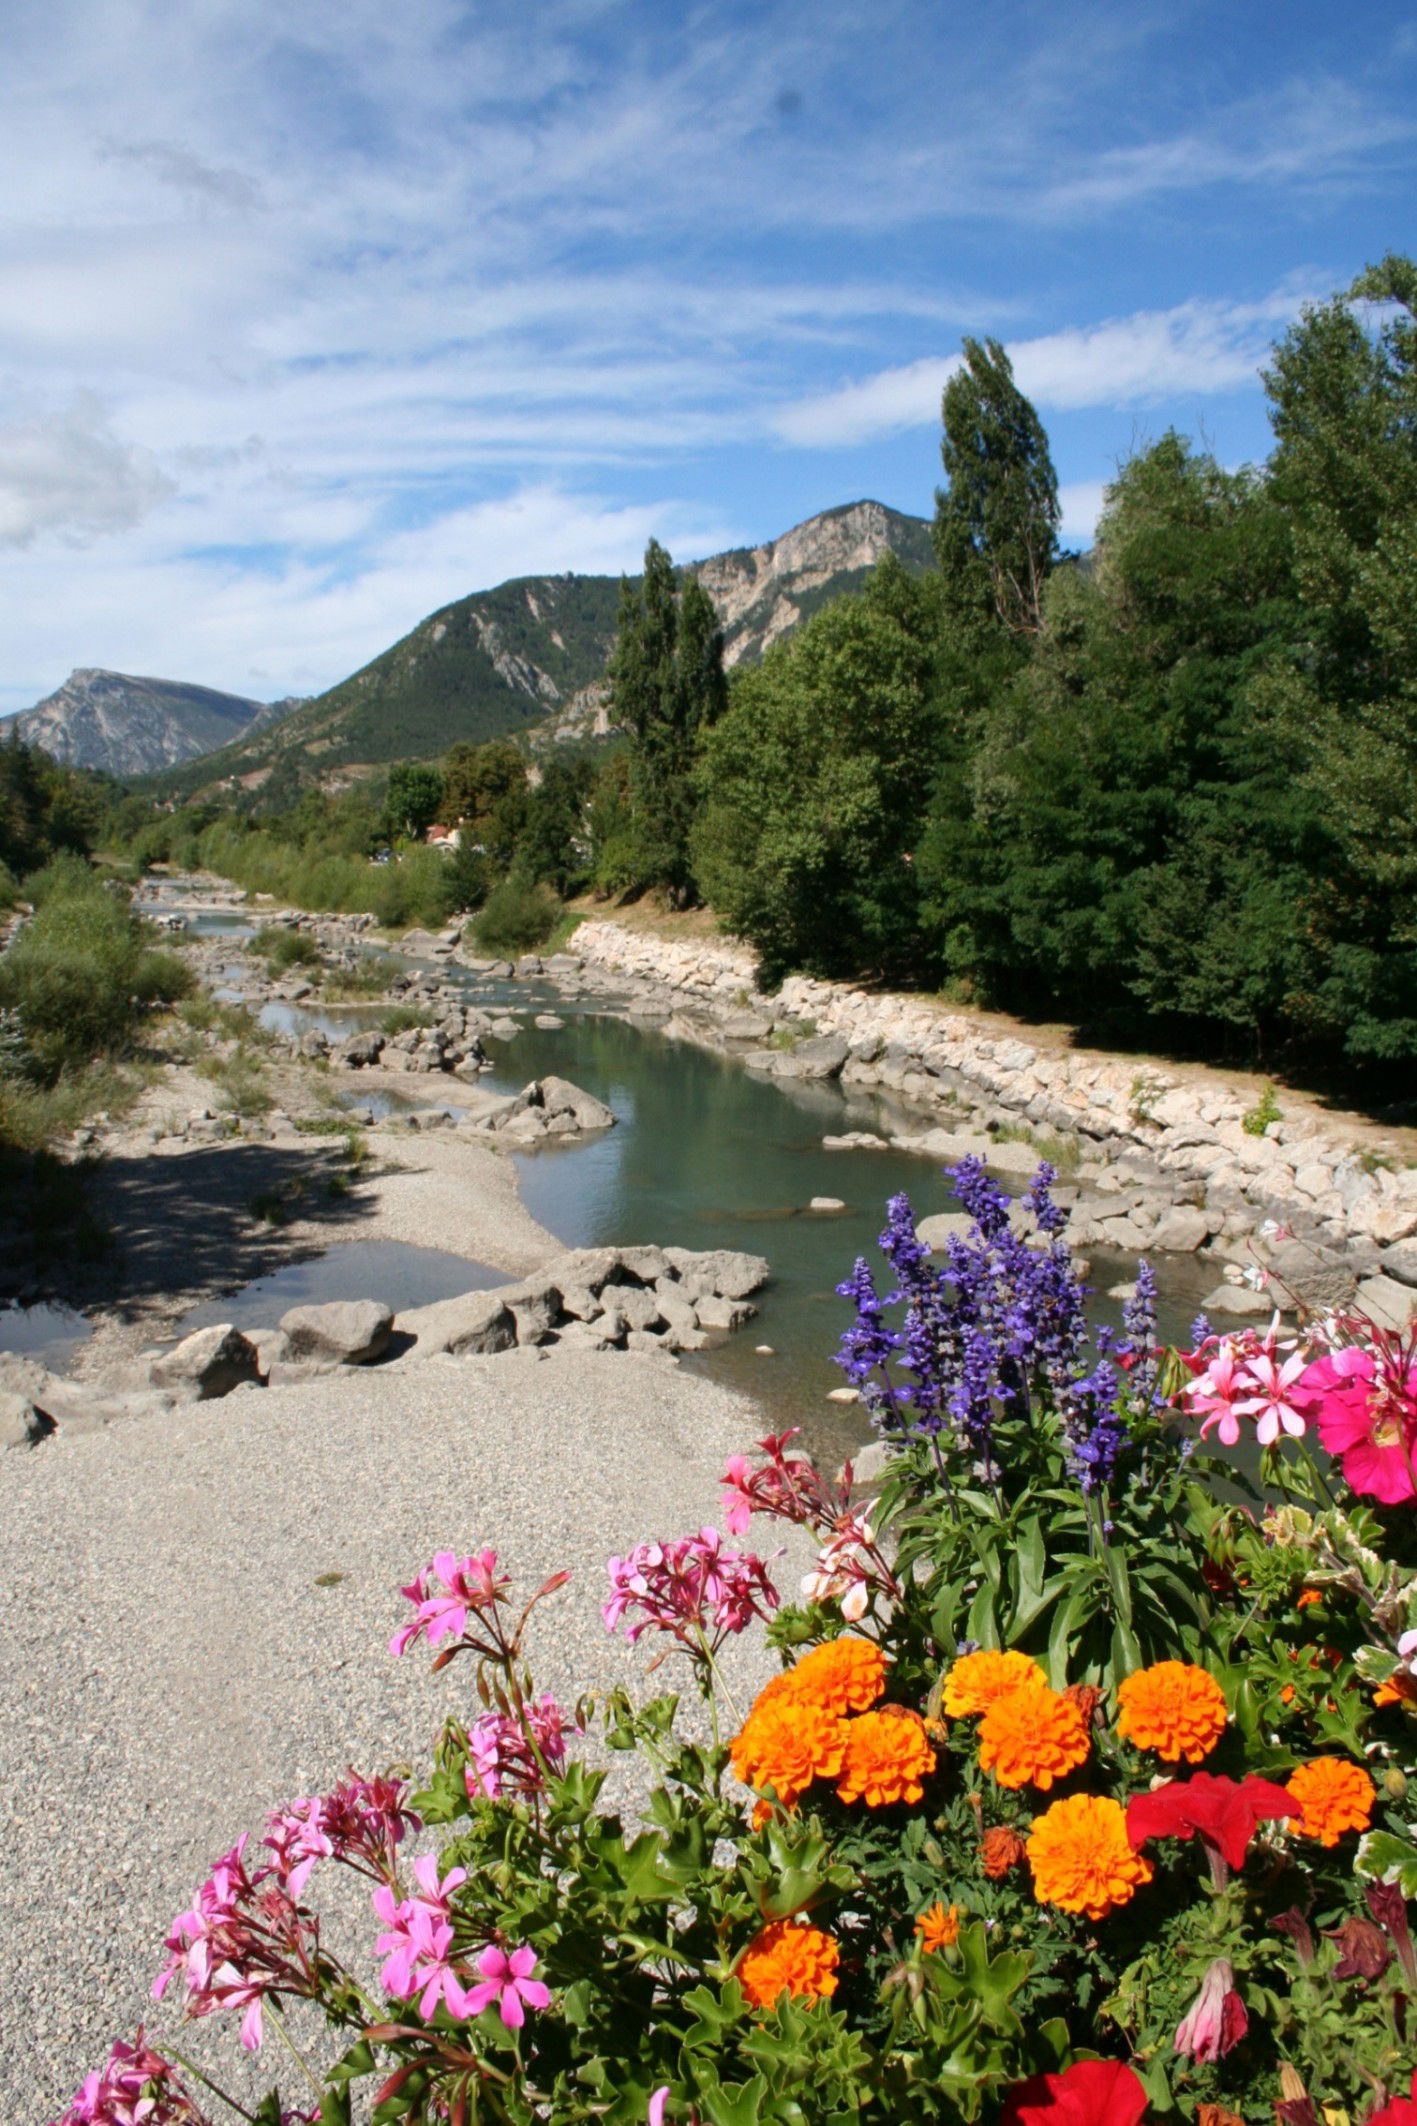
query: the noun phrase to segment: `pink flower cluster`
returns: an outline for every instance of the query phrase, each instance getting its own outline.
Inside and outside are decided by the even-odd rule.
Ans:
[[[521,1719],[506,1713],[491,1711],[480,1717],[469,1730],[470,1763],[465,1775],[468,1796],[496,1801],[543,1792],[547,1772],[558,1775],[564,1770],[568,1735],[575,1729],[552,1695],[524,1703]]]
[[[172,2064],[146,2046],[140,2029],[134,2044],[115,2042],[104,2069],[89,2074],[57,2126],[207,2126],[207,2121],[178,2082]]]
[[[1216,1429],[1224,1446],[1233,1447],[1240,1441],[1243,1419],[1253,1420],[1259,1445],[1273,1446],[1281,1436],[1302,1437],[1306,1430],[1315,1400],[1302,1386],[1307,1361],[1292,1342],[1279,1341],[1279,1317],[1277,1313],[1263,1337],[1255,1329],[1209,1339],[1197,1351],[1183,1356],[1194,1377],[1182,1391],[1182,1401],[1190,1414],[1202,1416],[1201,1437]]]
[[[197,1891],[192,1907],[175,1919],[165,1945],[169,1960],[152,1987],[153,1998],[161,1999],[173,1978],[180,1975],[187,1992],[186,2013],[199,2018],[220,2010],[245,2008],[240,2040],[247,2049],[258,2049],[262,2041],[264,1999],[282,1992],[311,1996],[318,1990],[318,1927],[302,1914],[272,1867],[249,1872],[244,1859],[246,1836],[216,1864],[210,1877]]]
[[[857,1622],[864,1616],[874,1594],[898,1598],[899,1586],[877,1547],[872,1524],[851,1505],[852,1473],[849,1462],[833,1487],[826,1484],[809,1457],[788,1452],[794,1429],[758,1442],[766,1459],[755,1467],[741,1454],[728,1459],[723,1480],[725,1525],[733,1535],[745,1532],[755,1512],[814,1530],[820,1546],[816,1568],[802,1581],[802,1590],[810,1601],[839,1600],[846,1621]]]
[[[380,1976],[387,1992],[405,2001],[417,1994],[420,2015],[431,2022],[441,2003],[457,2019],[470,2019],[495,2004],[505,2027],[517,2030],[524,2024],[526,2008],[543,2009],[551,2002],[548,1987],[533,1977],[537,1960],[533,1951],[524,1945],[508,1952],[492,1943],[484,1947],[476,1960],[481,1982],[469,1986],[459,1974],[465,1958],[455,1950],[451,1893],[466,1880],[466,1870],[456,1866],[440,1879],[436,1857],[426,1854],[413,1864],[419,1892],[400,1901],[386,1884],[373,1892],[374,1911],[387,1930],[378,1937],[377,1951],[386,1957]]]
[[[415,1605],[415,1618],[396,1632],[390,1642],[390,1652],[398,1657],[420,1638],[425,1637],[435,1647],[442,1638],[459,1638],[466,1632],[469,1613],[495,1608],[509,1589],[510,1579],[497,1576],[497,1552],[488,1549],[460,1559],[452,1550],[436,1553],[429,1566],[400,1591]]]
[[[1279,1342],[1277,1315],[1264,1336],[1253,1330],[1212,1338],[1182,1359],[1193,1375],[1179,1397],[1188,1414],[1202,1416],[1201,1435],[1216,1430],[1224,1446],[1237,1445],[1244,1420],[1253,1420],[1258,1444],[1271,1447],[1282,1437],[1302,1437],[1312,1424],[1325,1451],[1341,1460],[1344,1478],[1356,1492],[1392,1505],[1417,1497],[1417,1330],[1402,1338],[1356,1316],[1334,1323],[1331,1346],[1312,1359],[1290,1342]]]
[[[329,1795],[295,1799],[268,1816],[265,1844],[274,1856],[274,1873],[293,1899],[300,1897],[318,1860],[331,1857],[379,1879],[390,1879],[394,1873],[397,1847],[409,1831],[421,1828],[421,1819],[405,1805],[406,1786],[402,1781],[386,1777],[364,1778],[352,1772]]]
[[[763,1560],[752,1554],[726,1551],[716,1528],[704,1527],[695,1535],[665,1543],[651,1542],[639,1545],[626,1557],[612,1557],[607,1564],[612,1593],[601,1611],[607,1630],[614,1631],[628,1615],[631,1619],[625,1635],[633,1645],[646,1630],[665,1632],[696,1651],[704,1640],[715,1650],[725,1638],[742,1632],[755,1617],[765,1618],[780,1602]]]

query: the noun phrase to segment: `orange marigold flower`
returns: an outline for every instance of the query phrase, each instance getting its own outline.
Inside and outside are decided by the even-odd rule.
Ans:
[[[1218,2104],[1210,2103],[1201,2103],[1196,2114],[1196,2126],[1245,2126],[1243,2119],[1236,2113]]]
[[[1367,1830],[1376,1791],[1370,1776],[1360,1765],[1341,1758],[1322,1757],[1297,1767],[1287,1783],[1287,1791],[1298,1806],[1294,1821],[1305,1835],[1315,1838],[1325,1847],[1334,1847],[1345,1832]]]
[[[826,1642],[803,1656],[785,1678],[795,1693],[805,1694],[838,1716],[865,1711],[876,1704],[884,1692],[886,1663],[881,1648],[871,1640],[848,1635]]]
[[[1408,1669],[1398,1669],[1390,1679],[1377,1687],[1374,1699],[1375,1708],[1395,1703],[1417,1706],[1417,1680]]]
[[[1138,1887],[1152,1879],[1152,1863],[1133,1849],[1127,1835],[1125,1810],[1111,1798],[1081,1794],[1055,1802],[1034,1823],[1026,1844],[1036,1900],[1097,1920],[1129,1901]]]
[[[809,2000],[831,1996],[838,1986],[839,1947],[833,1937],[809,1925],[776,1920],[765,1927],[745,1951],[737,1967],[737,1976],[750,2006],[772,2007],[784,1991],[796,1998]]]
[[[937,1902],[915,1920],[915,1931],[921,1942],[922,1950],[927,1953],[933,1953],[954,1945],[958,1939],[960,1928],[960,1908],[952,1903],[947,1909],[941,1902]]]
[[[980,1768],[991,1772],[1002,1787],[1014,1788],[1032,1784],[1044,1792],[1086,1760],[1090,1746],[1086,1718],[1077,1703],[1041,1684],[1032,1684],[994,1700],[980,1724]]]
[[[1227,1716],[1226,1700],[1218,1682],[1200,1667],[1177,1661],[1162,1661],[1125,1678],[1118,1687],[1119,1712],[1117,1732],[1140,1748],[1153,1749],[1164,1761],[1198,1764],[1207,1756],[1223,1732]]]
[[[1026,1654],[985,1649],[963,1656],[953,1664],[945,1678],[943,1709],[954,1718],[985,1712],[996,1699],[1030,1682],[1046,1684],[1047,1678],[1039,1664]]]
[[[1302,1589],[1296,1600],[1296,1609],[1300,1610],[1319,1604],[1323,1598],[1320,1589],[1306,1587]]]
[[[1026,1840],[1015,1830],[1007,1826],[995,1826],[985,1831],[982,1843],[982,1863],[984,1875],[991,1879],[1001,1879],[1025,1856]]]
[[[733,1772],[743,1784],[758,1789],[771,1788],[784,1807],[792,1808],[808,1786],[819,1778],[835,1777],[841,1769],[845,1740],[845,1724],[810,1700],[799,1700],[789,1694],[756,1706],[730,1747]]]
[[[845,1803],[864,1799],[870,1808],[921,1800],[924,1778],[935,1766],[935,1753],[919,1716],[907,1708],[889,1704],[844,1723],[845,1743],[837,1794]]]

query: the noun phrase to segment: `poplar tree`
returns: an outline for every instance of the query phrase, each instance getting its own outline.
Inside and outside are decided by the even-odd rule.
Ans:
[[[679,587],[669,554],[651,538],[640,583],[622,580],[617,634],[608,669],[611,719],[625,727],[630,739],[633,865],[638,886],[664,886],[674,906],[686,906],[696,895],[688,845],[696,808],[694,773],[701,735],[721,715],[727,700],[722,634],[712,600],[691,575]]]
[[[947,607],[966,638],[1002,630],[1009,637],[1034,637],[1041,631],[1043,591],[1056,555],[1060,514],[1056,478],[1045,431],[1033,406],[1016,385],[1009,357],[999,341],[964,339],[964,361],[943,392],[941,454],[947,485],[937,491],[933,539],[944,582]]]

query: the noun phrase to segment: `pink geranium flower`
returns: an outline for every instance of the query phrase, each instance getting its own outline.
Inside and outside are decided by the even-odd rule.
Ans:
[[[90,2073],[57,2126],[207,2126],[206,2120],[177,2079],[172,2064],[146,2046],[141,2028],[133,2045],[116,2041],[103,2070]]]
[[[1363,1343],[1347,1344],[1318,1359],[1305,1370],[1301,1386],[1316,1401],[1318,1435],[1327,1452],[1341,1459],[1344,1478],[1356,1493],[1393,1505],[1417,1497],[1417,1353],[1412,1338],[1401,1339],[1373,1329]]]
[[[389,1650],[397,1657],[420,1637],[425,1636],[435,1647],[442,1638],[461,1636],[467,1629],[468,1614],[495,1606],[511,1582],[497,1575],[497,1552],[487,1549],[461,1559],[452,1551],[438,1552],[425,1570],[400,1591],[415,1605],[416,1617],[393,1635]]]
[[[1255,1419],[1257,1440],[1261,1446],[1273,1446],[1282,1434],[1303,1437],[1314,1398],[1302,1390],[1305,1360],[1301,1353],[1294,1353],[1281,1365],[1277,1363],[1277,1353],[1266,1348],[1247,1361],[1245,1392],[1234,1406],[1237,1414]]]
[[[399,1901],[390,1887],[383,1883],[373,1892],[373,1911],[386,1924],[376,1943],[377,1952],[385,1958],[380,1977],[387,1992],[403,2000],[419,1994],[419,2013],[431,2021],[441,2001],[455,2017],[474,2013],[450,1952],[454,1941],[450,1900],[451,1892],[466,1880],[466,1870],[455,1866],[440,1882],[436,1857],[424,1854],[413,1864],[420,1894]]]
[[[504,2025],[510,2029],[520,2029],[524,2024],[526,2007],[539,2010],[549,2006],[550,1994],[546,1985],[532,1977],[537,1961],[534,1951],[526,1946],[515,1948],[509,1954],[495,1945],[489,1945],[480,1954],[476,1964],[484,1982],[470,1988],[467,1997],[467,2014],[480,2013],[495,2002]]]
[[[601,1610],[605,1626],[612,1632],[625,1622],[625,1635],[632,1645],[649,1630],[666,1633],[692,1649],[706,1639],[715,1652],[725,1637],[741,1633],[755,1617],[766,1618],[780,1601],[762,1558],[725,1549],[717,1529],[705,1526],[696,1535],[671,1541],[639,1544],[627,1557],[611,1557],[607,1566],[612,1592]]]

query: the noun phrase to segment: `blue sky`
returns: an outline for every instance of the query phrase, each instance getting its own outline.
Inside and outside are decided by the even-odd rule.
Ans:
[[[928,515],[937,476],[939,392],[966,332],[1003,338],[1051,433],[1072,542],[1088,540],[1104,484],[1135,444],[1176,424],[1235,464],[1268,448],[1259,366],[1297,312],[1387,250],[1413,247],[1417,24],[1410,6],[1015,0],[721,0],[712,8],[649,0],[341,0],[8,0],[0,127],[7,168],[0,272],[0,710],[27,706],[78,665],[101,665],[273,696],[332,684],[447,600],[518,573],[633,568],[652,532],[680,559],[772,536],[820,508],[867,495]]]

